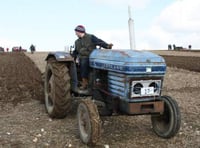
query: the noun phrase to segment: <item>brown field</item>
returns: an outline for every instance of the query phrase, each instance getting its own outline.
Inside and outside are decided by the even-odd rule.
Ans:
[[[200,52],[199,50],[193,51],[174,51],[161,50],[157,51],[153,51],[153,52],[158,54],[164,57],[166,61],[167,65],[167,66],[171,67],[175,67],[183,69],[186,69],[192,71],[200,72]]]
[[[42,74],[45,70],[45,58],[48,53],[42,53],[36,52],[35,54],[25,53],[0,53],[0,148],[65,148],[70,147],[75,148],[84,147],[88,147],[81,142],[79,137],[75,109],[70,115],[63,119],[51,119],[47,114],[44,105],[43,83]],[[164,57],[168,66],[166,75],[164,80],[163,95],[171,95],[178,103],[182,114],[181,128],[178,134],[174,137],[170,139],[163,139],[155,135],[151,128],[150,116],[120,116],[102,117],[102,136],[99,142],[95,147],[100,148],[106,147],[115,148],[153,148],[157,147],[170,148],[200,148],[200,95],[199,91],[200,87],[200,67],[200,52],[152,51]]]

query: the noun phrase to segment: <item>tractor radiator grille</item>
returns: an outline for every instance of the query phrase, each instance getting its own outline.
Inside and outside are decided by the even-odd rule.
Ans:
[[[108,72],[108,90],[112,95],[120,97],[125,97],[126,95],[126,78],[124,74],[121,74],[113,72]]]

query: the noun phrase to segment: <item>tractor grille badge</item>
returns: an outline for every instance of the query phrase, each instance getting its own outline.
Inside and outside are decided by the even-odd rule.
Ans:
[[[147,67],[146,70],[146,72],[151,73],[152,71],[151,67]]]

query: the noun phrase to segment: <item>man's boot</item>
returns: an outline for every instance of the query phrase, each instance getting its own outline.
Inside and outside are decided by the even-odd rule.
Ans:
[[[88,79],[84,78],[82,78],[82,84],[80,88],[82,90],[83,90],[87,89],[88,85]]]

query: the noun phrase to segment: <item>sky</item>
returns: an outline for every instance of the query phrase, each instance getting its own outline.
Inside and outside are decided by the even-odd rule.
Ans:
[[[186,48],[191,45],[193,49],[200,49],[200,0],[69,0],[0,0],[0,46],[11,49],[14,46],[22,46],[22,48],[29,50],[30,45],[32,44],[36,46],[36,51],[65,51],[68,47],[72,46],[77,38],[75,34],[74,30],[77,25],[84,25],[87,33],[92,34],[105,41],[114,44],[113,49],[130,49],[128,20],[129,20],[128,6],[130,6],[132,21],[133,19],[134,41],[135,49],[140,50],[160,50],[167,49],[169,44],[179,46]]]

